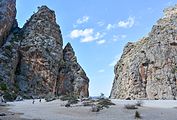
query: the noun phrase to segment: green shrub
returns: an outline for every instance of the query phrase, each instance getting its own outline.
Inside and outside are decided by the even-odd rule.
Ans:
[[[4,83],[0,83],[0,90],[6,91],[7,89],[7,85]]]
[[[19,92],[20,89],[18,84],[16,82],[14,85],[14,90],[16,93]]]
[[[11,51],[12,50],[12,46],[11,45],[7,45],[6,47],[5,45],[5,48]]]
[[[66,66],[66,62],[63,60],[62,59],[59,63],[59,66],[62,67]]]
[[[71,100],[69,101],[73,100],[77,100],[78,97],[74,95],[70,94],[66,95],[64,95],[60,97],[60,100],[64,101]]]
[[[22,96],[24,99],[32,99],[32,96],[31,96],[27,94],[23,93]]]
[[[156,77],[156,80],[158,81],[162,80],[160,78]]]
[[[80,101],[77,99],[72,99],[67,101],[69,102],[67,103],[72,104],[76,104]]]
[[[177,71],[177,66],[174,66],[171,71],[174,75]]]
[[[3,79],[0,75],[0,82],[4,80]]]
[[[135,113],[135,119],[141,119],[141,116],[139,112],[137,110]]]
[[[107,108],[111,105],[116,105],[110,101],[112,100],[106,99],[99,99],[98,101],[98,105],[102,106],[103,107]]]
[[[57,99],[53,93],[48,93],[45,97],[46,102],[49,102]]]
[[[16,99],[17,95],[15,93],[5,92],[4,95],[4,99],[7,101],[14,101]]]

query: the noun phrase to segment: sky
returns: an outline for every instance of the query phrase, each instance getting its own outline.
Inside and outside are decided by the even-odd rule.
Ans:
[[[177,0],[117,0],[17,0],[17,20],[20,27],[22,27],[32,14],[37,11],[37,7],[43,5],[47,5],[51,9],[55,11],[57,22],[60,26],[62,33],[64,45],[69,41],[72,45],[76,54],[78,61],[85,71],[90,80],[89,87],[90,96],[98,96],[102,93],[109,97],[114,77],[114,66],[121,56],[123,49],[127,42],[135,42],[145,36],[150,32],[153,25],[156,24],[156,21],[163,16],[163,9],[169,6],[177,5]]]

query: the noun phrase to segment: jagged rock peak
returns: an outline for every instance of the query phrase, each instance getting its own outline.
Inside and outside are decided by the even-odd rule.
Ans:
[[[36,15],[37,15],[41,16],[39,17],[44,19],[47,20],[51,20],[51,22],[55,22],[56,20],[55,12],[47,7],[48,6],[42,5],[44,6],[38,7],[38,11]]]
[[[28,20],[27,21],[22,29],[24,33],[24,37],[25,36],[31,35],[30,36],[33,34],[34,35],[39,35],[39,34],[43,36],[45,36],[49,38],[49,37],[56,40],[61,46],[63,46],[63,42],[62,35],[60,29],[60,27],[56,22],[55,12],[52,10],[51,10],[46,6],[40,6],[42,7],[38,7],[38,11],[32,15],[30,19]]]
[[[176,15],[177,13],[177,4],[174,6],[169,7],[165,9],[164,10],[164,17],[171,17],[172,15]]]
[[[127,99],[177,99],[177,5],[173,6],[175,7],[171,7],[164,10],[165,16],[158,20],[156,25],[153,26],[151,31],[148,36],[143,38],[137,42],[133,43],[128,43],[125,47],[122,55],[120,59],[115,66],[114,70],[115,76],[111,93],[110,98]]]
[[[5,42],[7,37],[10,33],[13,27],[13,26],[16,22],[15,18],[16,16],[16,0],[1,0],[0,3],[0,48]]]
[[[76,56],[75,58],[75,53],[70,43],[68,42],[63,51],[63,56],[65,61],[77,61]]]
[[[89,88],[89,79],[86,74],[84,70],[82,68],[77,61],[77,59],[75,55],[75,53],[70,43],[67,43],[67,44],[63,50],[63,54],[64,66],[60,71],[60,77],[60,81],[62,81],[66,84],[61,84],[60,89],[59,87],[59,92],[63,93],[64,95],[67,92],[72,92],[76,95],[79,95],[83,97],[88,97],[89,95],[88,86]],[[69,86],[71,87],[68,87]]]
[[[68,42],[65,47],[64,49],[72,49],[72,52],[73,50],[72,46],[70,42]]]

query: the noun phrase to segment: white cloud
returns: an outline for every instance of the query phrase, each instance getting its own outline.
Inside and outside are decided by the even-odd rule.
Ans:
[[[101,69],[97,72],[102,73],[106,71],[103,69]]]
[[[103,44],[107,41],[103,39],[104,40],[101,40],[97,41],[97,44]]]
[[[134,17],[130,17],[130,15],[128,19],[123,21],[119,21],[118,23],[112,24],[109,23],[106,28],[108,30],[109,30],[120,27],[121,28],[129,28],[133,27],[133,26],[135,22],[135,18]]]
[[[118,22],[118,27],[125,28],[129,28],[133,27],[133,26],[135,22],[135,18],[133,17],[129,17],[127,20],[121,21]]]
[[[119,54],[115,56],[113,60],[109,65],[111,67],[115,66],[119,59],[120,59],[121,55],[122,54]]]
[[[106,28],[108,30],[115,28],[116,27],[115,23],[114,25],[110,24],[108,24]]]
[[[73,29],[75,30],[71,31],[70,36],[70,38],[75,39],[76,38],[80,38],[80,41],[83,42],[91,42],[97,40],[98,40],[104,37],[105,33],[99,33],[101,32],[94,33],[94,29],[92,28],[87,28],[83,30],[77,29]]]
[[[76,29],[74,30],[70,33],[70,37],[73,39],[79,37],[81,33],[81,31]]]
[[[102,21],[98,21],[100,22],[97,22],[98,26],[100,26],[100,27],[105,25],[106,24]]]
[[[113,35],[113,41],[115,41],[115,42],[121,39],[125,39],[127,36],[123,34],[124,35]]]
[[[107,33],[103,33],[97,32],[95,35],[95,39],[99,39],[103,38],[106,34]]]
[[[83,38],[81,38],[81,42],[91,42],[95,40],[96,39],[92,36],[86,36]]]
[[[81,18],[77,19],[76,23],[77,21],[77,24],[82,24],[88,22],[89,18],[89,16],[84,16]]]
[[[86,28],[88,29],[81,30],[77,29],[73,30],[70,34],[70,36],[72,39],[80,37],[84,37],[91,36],[93,33],[93,29],[91,28]]]

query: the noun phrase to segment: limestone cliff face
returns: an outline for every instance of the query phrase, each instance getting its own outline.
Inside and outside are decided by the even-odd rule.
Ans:
[[[127,99],[177,99],[177,4],[176,6],[164,10],[164,17],[159,20],[156,25],[154,25],[151,32],[150,32],[148,37],[146,37],[135,43],[129,43],[125,46],[122,57],[115,66],[114,70],[115,76],[111,93],[110,98]]]
[[[41,93],[47,94],[50,90],[50,92],[54,92],[53,90],[54,84],[57,79],[59,64],[62,58],[62,43],[63,43],[60,30],[59,27],[56,22],[55,17],[54,11],[52,11],[45,6],[41,6],[43,7],[39,8],[38,12],[34,14],[24,26],[21,31],[22,35],[22,39],[20,43],[20,47],[19,52],[21,57],[18,65],[18,69],[16,77],[16,80],[21,90],[30,93],[28,92],[33,92],[36,94],[43,94]]]
[[[15,16],[16,18],[16,0],[1,0],[0,3],[0,46],[2,46],[2,45],[5,41],[7,37],[16,23]]]
[[[19,94],[27,96],[37,95],[38,96],[44,96],[50,93],[57,95],[61,95],[70,93],[74,93],[76,95],[81,95],[84,97],[88,97],[88,88],[89,80],[84,71],[81,67],[77,62],[75,54],[72,46],[68,43],[63,50],[63,41],[59,25],[56,23],[56,19],[54,11],[50,10],[47,6],[43,6],[38,8],[38,12],[33,14],[29,20],[25,24],[23,28],[14,27],[14,28],[8,35],[3,45],[0,49],[0,92],[3,92],[2,88],[2,84],[7,86],[8,91],[11,93]],[[10,23],[16,23],[15,19]]]

